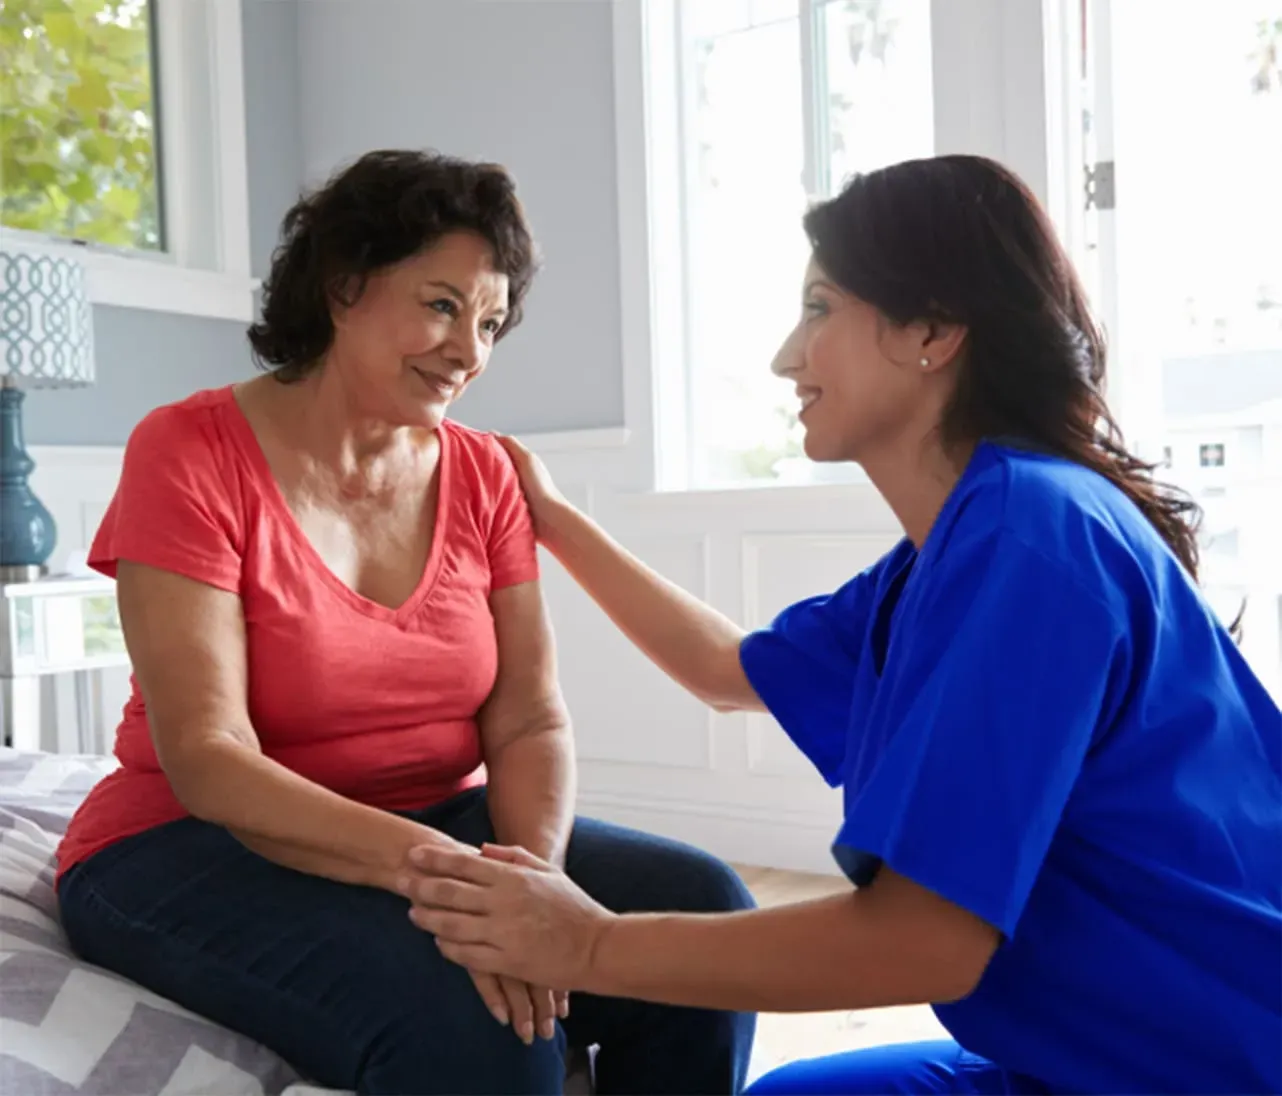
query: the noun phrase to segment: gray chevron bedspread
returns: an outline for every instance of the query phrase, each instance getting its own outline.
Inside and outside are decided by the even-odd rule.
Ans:
[[[115,767],[111,758],[21,752],[0,746],[0,1096],[347,1096],[303,1082],[279,1057],[251,1040],[214,1024],[130,982],[75,957],[61,929],[53,886],[56,846],[77,806],[95,783]],[[568,1064],[566,1096],[587,1096],[592,1092],[589,1061],[581,1054]]]
[[[53,885],[55,845],[84,794],[113,766],[110,759],[26,753],[0,747],[0,1094],[19,1096],[215,1096],[300,1096],[323,1091],[295,1083],[299,1078],[281,1059],[249,1039],[217,1026],[140,987],[74,957],[59,925]]]

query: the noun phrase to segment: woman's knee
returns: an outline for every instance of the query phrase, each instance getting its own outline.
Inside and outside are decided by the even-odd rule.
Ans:
[[[527,1047],[510,1026],[497,1023],[466,970],[439,957],[436,947],[430,947],[434,963],[418,952],[419,968],[406,978],[389,974],[378,979],[375,986],[362,988],[360,1005],[353,1012],[362,1019],[349,1025],[362,1033],[360,1063],[357,1092],[378,1096],[398,1094],[560,1092],[564,1082],[565,1035],[558,1023],[553,1040],[537,1039]]]
[[[460,1039],[458,1032],[448,1032],[422,1018],[409,1017],[387,1026],[366,1050],[356,1087],[361,1096],[430,1096],[434,1094],[561,1093],[564,1087],[566,1042],[559,1025],[553,1040],[536,1039],[533,1045],[525,1046],[509,1027],[503,1027],[488,1016]]]
[[[684,908],[692,912],[734,912],[756,908],[756,904],[750,892],[735,869],[725,862],[707,853],[697,850],[687,849],[686,873],[688,898]]]
[[[713,855],[683,843],[584,818],[577,822],[567,858],[567,873],[593,897],[615,912],[681,911],[692,912],[731,912],[754,908],[752,896],[734,869]]]

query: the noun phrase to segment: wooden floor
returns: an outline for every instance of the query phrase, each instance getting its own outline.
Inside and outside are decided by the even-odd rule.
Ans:
[[[734,866],[760,906],[767,907],[815,899],[849,891],[851,885],[842,877],[794,872],[778,869],[739,865]]]
[[[945,1033],[928,1006],[806,1014],[764,1014],[760,1015],[750,1079],[786,1062],[873,1046],[945,1037]],[[739,865],[735,867],[761,907],[765,907],[810,900],[848,891],[850,885],[840,876],[817,875]]]

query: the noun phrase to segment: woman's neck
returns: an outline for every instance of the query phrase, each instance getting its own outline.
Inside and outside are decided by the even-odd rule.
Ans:
[[[333,371],[322,367],[293,384],[282,385],[269,376],[250,382],[250,387],[262,385],[258,392],[281,439],[312,467],[323,472],[347,493],[364,494],[381,489],[388,481],[402,478],[410,465],[417,465],[427,451],[435,451],[428,433],[419,428],[394,424],[365,411]]]
[[[945,448],[936,430],[923,439],[901,439],[879,450],[860,457],[859,462],[898,519],[909,539],[920,551],[952,491],[961,477],[975,449],[975,444]]]

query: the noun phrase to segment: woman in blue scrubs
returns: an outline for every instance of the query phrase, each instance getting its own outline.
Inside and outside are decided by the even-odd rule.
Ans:
[[[982,158],[951,156],[902,164],[858,178],[804,219],[813,250],[799,323],[773,365],[796,388],[811,459],[859,462],[902,523],[904,541],[837,591],[787,608],[769,628],[749,635],[636,560],[557,493],[539,462],[512,444],[542,541],[622,629],[664,672],[720,710],[768,710],[845,800],[833,855],[855,887],[832,899],[734,915],[614,915],[596,905],[555,869],[520,850],[487,848],[484,856],[423,852],[403,882],[415,919],[450,957],[469,967],[578,991],[710,1008],[787,1011],[930,1003],[955,1041],[861,1051],[787,1066],[756,1083],[755,1093],[969,1092],[1282,1093],[1282,716],[1198,591],[1194,508],[1126,450],[1104,404],[1105,347],[1070,263],[1033,196],[1005,169]]]

